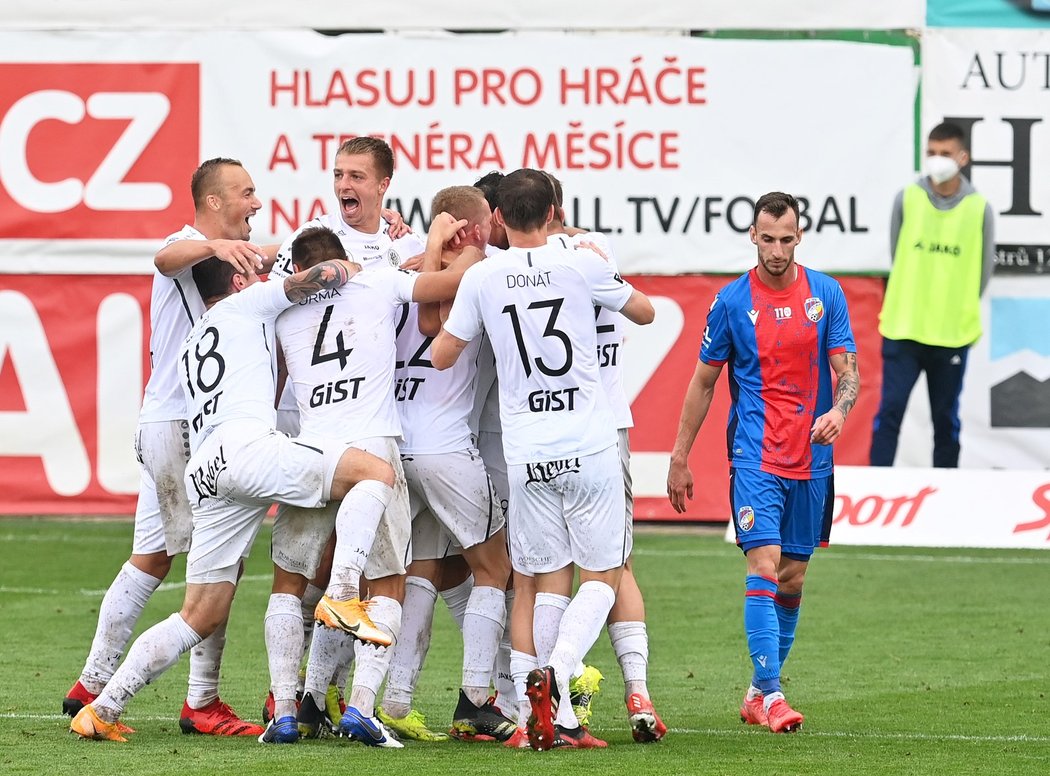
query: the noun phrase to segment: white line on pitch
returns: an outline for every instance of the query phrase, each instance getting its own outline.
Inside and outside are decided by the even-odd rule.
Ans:
[[[70,591],[43,588],[0,586],[0,594],[22,594],[29,595],[33,594],[46,595],[68,595]],[[158,586],[157,591],[168,591],[185,589],[185,580],[180,582],[165,582]],[[106,589],[81,589],[74,591],[75,594],[90,597],[99,597],[107,593]],[[273,578],[271,574],[264,574],[260,575],[246,575],[241,578],[240,583],[251,582],[269,581]]]

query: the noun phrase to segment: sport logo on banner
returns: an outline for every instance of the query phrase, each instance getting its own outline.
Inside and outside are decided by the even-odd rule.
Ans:
[[[189,211],[184,200],[191,174],[199,162],[200,108],[198,64],[110,64],[84,63],[50,64],[0,64],[0,234],[16,238],[142,238],[162,236]]]

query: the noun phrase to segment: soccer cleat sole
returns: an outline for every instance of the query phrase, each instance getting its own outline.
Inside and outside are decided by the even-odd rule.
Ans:
[[[552,686],[555,681],[553,670],[548,667],[541,667],[530,672],[526,681],[526,693],[532,709],[526,727],[530,746],[537,751],[548,751],[554,746],[555,736],[554,716],[556,709]]]

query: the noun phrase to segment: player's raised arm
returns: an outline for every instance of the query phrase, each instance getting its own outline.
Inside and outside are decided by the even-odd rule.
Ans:
[[[693,499],[693,477],[688,465],[688,458],[692,446],[711,405],[715,387],[722,368],[698,361],[684,399],[675,442],[671,455],[667,484],[668,496],[676,512],[683,513],[686,509],[686,498]]]
[[[233,265],[239,273],[264,272],[266,257],[264,248],[248,241],[220,239],[210,240],[198,240],[184,239],[174,241],[162,248],[155,256],[155,267],[166,277],[174,276],[184,269],[212,256]],[[272,258],[268,262],[272,266]]]
[[[338,287],[344,284],[360,270],[360,265],[344,260],[333,260],[324,262],[297,273],[285,279],[284,284],[285,294],[290,301],[297,302],[303,301],[319,291]]]

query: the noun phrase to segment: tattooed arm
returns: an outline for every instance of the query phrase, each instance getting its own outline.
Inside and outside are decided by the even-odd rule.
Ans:
[[[319,291],[338,287],[344,284],[360,270],[360,265],[351,262],[340,260],[334,260],[321,263],[290,276],[284,280],[284,288],[287,298],[294,302],[301,302]]]
[[[838,377],[832,409],[815,420],[811,435],[811,442],[824,445],[832,444],[840,435],[846,417],[853,407],[858,397],[860,382],[856,354],[845,352],[831,356],[830,362]]]

